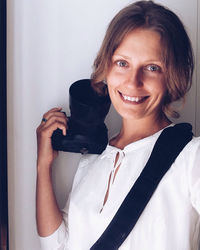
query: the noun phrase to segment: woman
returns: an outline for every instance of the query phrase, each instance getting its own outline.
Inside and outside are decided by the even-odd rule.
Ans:
[[[111,139],[105,151],[99,156],[95,155],[83,156],[80,162],[73,184],[72,190],[66,206],[62,212],[58,208],[52,186],[51,177],[51,165],[57,154],[51,147],[51,136],[54,130],[58,128],[62,129],[64,136],[67,132],[67,119],[60,108],[55,108],[44,114],[42,122],[37,130],[38,141],[37,182],[37,219],[38,231],[41,241],[42,249],[56,249],[89,250],[105,230],[143,169],[162,130],[169,126],[173,126],[168,117],[177,117],[177,113],[172,108],[170,104],[175,101],[184,98],[191,85],[193,69],[193,59],[190,41],[181,22],[176,15],[169,10],[150,1],[140,1],[130,5],[119,12],[111,22],[109,26],[101,48],[94,64],[94,71],[92,75],[92,86],[101,94],[109,93],[113,105],[122,118],[122,126],[118,135]],[[196,250],[200,241],[200,170],[199,166],[200,158],[200,138],[193,138],[182,151],[161,181],[151,199],[131,232],[120,248],[125,250],[134,249],[156,249]]]

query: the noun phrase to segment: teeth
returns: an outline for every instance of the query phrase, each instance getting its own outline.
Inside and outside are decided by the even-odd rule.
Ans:
[[[138,102],[143,98],[141,97],[133,97],[127,96],[122,94],[123,98],[126,100],[134,102]]]

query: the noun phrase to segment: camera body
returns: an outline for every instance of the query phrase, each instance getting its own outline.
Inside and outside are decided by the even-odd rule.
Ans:
[[[106,116],[109,110],[110,106],[110,99],[108,95],[104,96],[98,95],[96,91],[91,87],[91,83],[90,79],[85,79],[77,81],[70,86],[69,93],[69,99],[71,116],[68,119],[68,128],[66,137],[62,134],[62,130],[58,129],[53,133],[52,138],[52,143],[53,149],[60,151],[80,153],[101,154],[107,145],[108,141],[108,137],[107,128],[104,122]]]

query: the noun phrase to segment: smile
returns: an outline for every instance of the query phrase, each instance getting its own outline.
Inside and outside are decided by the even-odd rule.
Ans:
[[[147,96],[131,96],[133,97],[125,95],[121,93],[120,94],[125,102],[126,101],[127,101],[135,103],[141,103],[149,97]]]

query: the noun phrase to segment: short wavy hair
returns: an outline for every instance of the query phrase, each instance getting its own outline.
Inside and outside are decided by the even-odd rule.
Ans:
[[[112,20],[109,25],[101,47],[94,62],[93,68],[93,72],[91,76],[92,84],[93,88],[99,93],[104,95],[108,93],[107,88],[104,82],[111,66],[112,58],[115,51],[120,45],[127,34],[136,29],[140,28],[152,30],[160,34],[161,38],[161,43],[163,47],[163,62],[165,69],[165,73],[167,88],[167,92],[163,106],[163,112],[167,115],[175,118],[179,116],[178,112],[173,109],[170,104],[175,101],[183,99],[190,88],[192,83],[192,78],[194,66],[194,61],[191,43],[183,24],[180,20],[177,15],[167,8],[159,4],[157,4],[152,1],[138,1],[129,5],[120,11]]]

